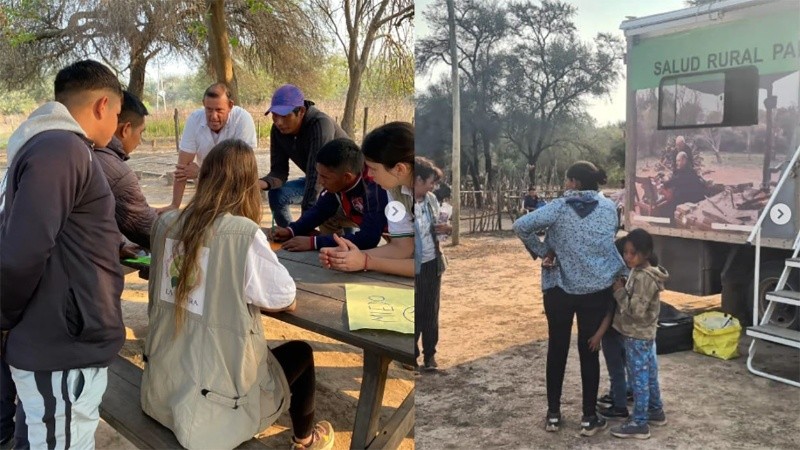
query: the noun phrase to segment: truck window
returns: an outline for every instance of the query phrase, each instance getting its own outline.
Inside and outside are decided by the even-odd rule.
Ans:
[[[754,125],[758,120],[758,70],[754,65],[723,70],[665,77],[661,81],[659,87],[659,102],[658,129],[675,129]]]

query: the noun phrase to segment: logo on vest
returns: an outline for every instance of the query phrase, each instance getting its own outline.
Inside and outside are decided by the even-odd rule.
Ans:
[[[183,262],[182,246],[178,241],[171,239],[166,239],[160,284],[160,300],[175,304],[175,292],[182,276],[181,269]],[[210,249],[202,246],[198,259],[199,271],[190,276],[189,283],[195,287],[189,292],[185,308],[188,312],[203,316],[204,304],[206,288],[207,271]],[[180,254],[174,254],[177,247]]]
[[[363,214],[364,210],[363,198],[357,197],[353,198],[351,202],[354,210],[358,212]]]

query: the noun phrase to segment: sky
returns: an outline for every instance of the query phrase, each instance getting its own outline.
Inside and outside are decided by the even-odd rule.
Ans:
[[[642,17],[686,8],[684,0],[567,0],[578,8],[575,23],[582,40],[591,41],[598,32],[610,32],[620,37],[624,42],[624,35],[619,26],[626,16]],[[623,77],[609,95],[602,99],[594,99],[589,102],[588,111],[600,126],[625,120],[625,81],[623,72]],[[425,21],[422,13],[428,9],[435,0],[416,0],[415,29],[415,38],[417,42],[431,33]],[[438,79],[441,73],[449,72],[449,66],[443,66],[435,76],[417,77],[415,86],[418,90],[432,83],[433,79]],[[504,4],[506,0],[496,0]]]

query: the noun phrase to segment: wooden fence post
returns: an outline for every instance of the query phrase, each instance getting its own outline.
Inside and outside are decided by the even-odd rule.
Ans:
[[[368,115],[369,107],[365,107],[364,110],[363,128],[362,137],[362,142],[367,133],[367,129]]]
[[[501,197],[502,193],[500,184],[498,181],[497,186],[496,196],[497,212],[497,219],[498,231],[502,231],[502,206]]]
[[[178,113],[178,109],[176,107],[174,110],[174,117],[173,115],[174,122],[175,140],[176,148],[176,152],[180,153],[179,138]]]

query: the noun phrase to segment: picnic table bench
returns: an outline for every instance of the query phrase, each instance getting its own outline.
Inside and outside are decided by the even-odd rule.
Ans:
[[[278,257],[296,282],[298,307],[295,312],[265,313],[279,320],[363,349],[363,374],[351,445],[351,449],[374,448],[395,448],[413,427],[414,415],[414,393],[413,389],[380,433],[377,428],[378,417],[383,398],[389,363],[394,360],[409,364],[414,364],[413,336],[388,331],[372,330],[350,331],[345,304],[345,284],[368,284],[395,288],[404,287],[413,289],[414,280],[373,272],[345,273],[322,268],[317,252],[303,252],[293,253],[279,250]]]
[[[350,449],[395,449],[413,428],[415,411],[413,388],[388,421],[379,429],[379,419],[390,362],[394,360],[410,364],[414,364],[413,336],[388,331],[372,330],[350,331],[347,318],[345,284],[367,284],[379,286],[413,288],[413,279],[370,272],[343,273],[322,268],[316,252],[292,253],[278,250],[279,258],[297,283],[297,308],[294,312],[262,313],[276,319],[362,349],[363,353],[362,379]],[[140,403],[141,369],[126,359],[119,356],[109,368],[107,390],[100,408],[101,417],[139,448],[181,448],[172,432],[142,412]],[[237,448],[263,448],[265,444],[252,438]]]

